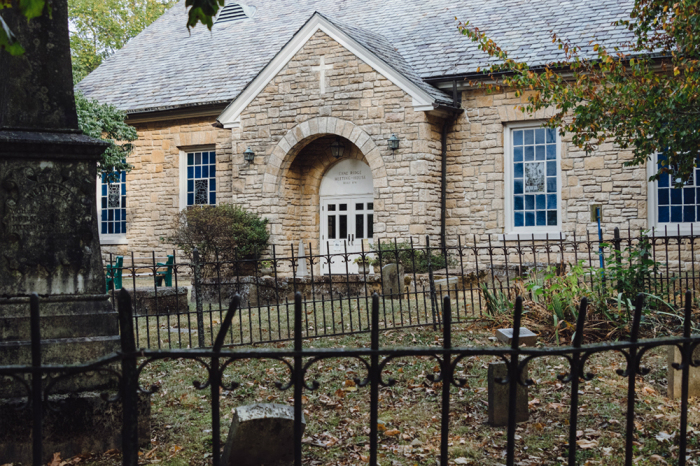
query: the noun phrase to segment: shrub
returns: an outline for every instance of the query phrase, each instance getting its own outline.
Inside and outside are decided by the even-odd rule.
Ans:
[[[229,204],[223,204],[215,206],[194,206],[181,211],[175,221],[173,235],[165,240],[176,245],[192,260],[195,246],[199,252],[200,262],[213,263],[218,261],[231,262],[237,259],[245,262],[239,263],[238,273],[250,273],[255,267],[255,262],[268,247],[269,235],[267,228],[268,220],[261,217],[240,207]],[[215,276],[217,272],[213,265],[203,266],[202,273],[205,278]],[[235,269],[229,269],[230,273]]]

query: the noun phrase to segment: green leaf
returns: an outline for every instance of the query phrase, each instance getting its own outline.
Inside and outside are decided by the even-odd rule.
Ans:
[[[13,56],[18,56],[24,54],[24,48],[17,42],[16,38],[5,22],[1,16],[0,19],[0,49],[6,50]]]
[[[19,4],[19,8],[22,13],[28,20],[41,16],[44,10],[46,4],[45,0],[20,0]]]

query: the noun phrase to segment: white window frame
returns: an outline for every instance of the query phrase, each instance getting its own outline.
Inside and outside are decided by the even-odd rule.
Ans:
[[[188,207],[187,200],[187,154],[195,152],[217,152],[215,146],[195,146],[180,148],[179,155],[179,209],[180,211]],[[216,192],[216,205],[218,205],[220,180],[219,177],[219,158],[216,154],[216,183],[217,187]]]
[[[657,237],[662,236],[667,236],[690,235],[692,231],[695,236],[700,232],[700,221],[696,218],[696,222],[688,223],[658,223],[658,182],[649,180],[650,177],[656,174],[658,165],[658,153],[652,157],[651,164],[648,159],[646,164],[647,174],[647,216],[649,231],[653,230],[653,235]],[[699,182],[696,180],[696,188]]]
[[[514,130],[531,129],[542,129],[542,121],[527,121],[525,122],[511,123],[504,125],[504,199],[505,233],[502,238],[503,240],[552,239],[564,238],[562,231],[562,195],[563,189],[561,171],[561,138],[558,130],[556,130],[557,192],[557,226],[542,226],[514,227],[513,183],[514,179],[513,166],[513,153],[512,134]]]
[[[96,184],[96,205],[97,209],[98,231],[101,246],[102,245],[117,245],[128,244],[127,233],[111,234],[102,234],[101,222],[102,214],[102,175],[101,173],[97,175]],[[128,195],[128,187],[127,189],[127,197]],[[128,221],[127,223],[127,231],[128,229]]]

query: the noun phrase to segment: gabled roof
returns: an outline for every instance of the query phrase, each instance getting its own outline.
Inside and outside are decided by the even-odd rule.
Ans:
[[[445,93],[424,82],[389,41],[381,35],[334,21],[315,11],[312,16],[282,49],[224,111],[217,120],[226,127],[236,126],[241,113],[317,31],[321,30],[380,73],[412,97],[414,108],[424,111],[432,110],[439,105],[449,105],[453,102]]]
[[[187,33],[185,0],[182,0],[81,82],[77,87],[87,95],[131,113],[231,102],[250,84],[303,26],[317,10],[360,43],[370,44],[370,39],[360,32],[350,33],[349,28],[360,28],[386,40],[420,79],[473,73],[494,61],[457,30],[457,20],[466,21],[486,32],[516,59],[526,60],[533,65],[543,64],[563,57],[563,51],[551,43],[550,32],[579,45],[586,45],[591,40],[608,46],[621,44],[630,39],[629,31],[611,26],[612,21],[628,17],[635,0],[240,0],[257,8],[255,16],[248,20],[215,24],[211,32],[200,25]],[[584,54],[593,54],[592,46],[584,48]],[[401,66],[392,64],[392,68],[399,70]],[[408,77],[410,70],[400,73]]]

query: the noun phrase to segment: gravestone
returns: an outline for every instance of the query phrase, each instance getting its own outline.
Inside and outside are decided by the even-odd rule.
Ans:
[[[537,335],[528,329],[524,327],[520,327],[519,338],[519,344],[527,346],[532,347],[536,346],[537,340]],[[508,345],[511,345],[513,337],[513,328],[508,328],[506,329],[498,329],[496,332],[496,338],[500,341]]]
[[[674,369],[672,366],[673,363],[681,364],[681,354],[679,350],[676,346],[668,346],[668,359],[667,394],[668,398],[673,399],[680,398],[682,389],[681,385],[682,381],[682,371]],[[691,366],[689,372],[689,380],[688,389],[689,397],[700,396],[700,368]],[[700,360],[700,346],[693,351],[692,360]]]
[[[0,10],[0,14],[26,51],[23,55],[14,57],[0,51],[0,208],[0,366],[30,364],[29,297],[33,291],[40,295],[42,363],[60,365],[86,363],[119,349],[117,316],[108,301],[99,242],[96,203],[97,162],[107,146],[105,142],[87,137],[79,130],[73,91],[66,0],[52,0],[51,11],[29,21],[15,8]],[[120,423],[104,421],[121,418],[120,407],[103,402],[96,391],[115,389],[117,382],[113,376],[83,376],[65,380],[56,385],[55,396],[78,391],[80,403],[69,403],[58,418],[68,429],[52,424],[47,414],[43,463],[55,452],[61,452],[64,458],[89,450],[104,450],[119,447]],[[0,419],[0,462],[31,462],[32,438],[17,431],[31,424],[31,410],[23,410],[24,421],[13,423]],[[17,382],[0,385],[0,399],[26,395]],[[6,413],[7,401],[0,400],[0,413]],[[89,426],[103,425],[98,437]]]
[[[397,297],[403,292],[404,276],[404,269],[402,265],[394,263],[391,263],[384,266],[381,271],[382,277],[382,291],[385,296],[394,295]]]
[[[508,374],[508,369],[506,363],[491,363],[488,367],[488,421],[491,426],[506,426],[508,423],[508,417],[510,406],[509,396],[510,388],[509,384],[501,384],[496,381],[496,378],[505,378]],[[523,422],[527,421],[529,416],[528,403],[528,388],[519,384],[517,385],[516,406],[516,422]],[[527,377],[527,366],[525,366],[521,379],[526,381]]]
[[[296,275],[299,277],[307,277],[309,274],[307,262],[304,245],[303,240],[300,240],[299,244],[298,253],[299,261]]]
[[[221,463],[224,466],[283,466],[292,465],[294,461],[294,407],[286,405],[261,403],[250,405],[242,406],[235,409]],[[302,414],[302,429],[306,427],[306,422]]]

